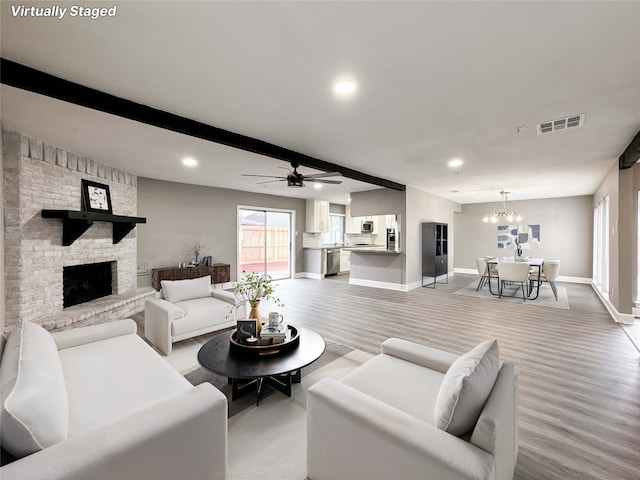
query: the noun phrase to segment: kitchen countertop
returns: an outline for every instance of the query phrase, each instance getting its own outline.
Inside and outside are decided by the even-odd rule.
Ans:
[[[357,247],[349,248],[349,250],[355,253],[360,254],[362,253],[371,254],[398,255],[402,252],[394,250],[388,250],[384,247],[371,247],[363,246],[361,247]]]
[[[336,249],[343,249],[359,253],[389,254],[391,255],[400,253],[402,252],[391,250],[387,250],[385,246],[381,245],[337,245],[332,244],[328,245],[324,245],[320,247],[303,247],[304,249],[313,250]]]

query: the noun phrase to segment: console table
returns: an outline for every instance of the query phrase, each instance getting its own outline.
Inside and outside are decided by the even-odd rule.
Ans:
[[[230,278],[230,264],[215,263],[210,266],[198,266],[181,268],[175,267],[169,267],[152,269],[152,285],[158,292],[161,288],[161,280],[177,280],[198,278],[210,275],[212,284],[229,282]]]

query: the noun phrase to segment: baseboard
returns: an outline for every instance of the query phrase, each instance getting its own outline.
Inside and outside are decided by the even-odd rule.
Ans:
[[[406,291],[414,290],[415,289],[423,287],[420,281],[416,281],[408,284],[406,284]]]
[[[323,279],[324,275],[323,274],[307,272],[299,272],[294,274],[294,278],[302,278],[319,279]]]
[[[386,282],[375,281],[359,279],[349,278],[349,284],[384,289],[400,291],[407,291],[407,284],[401,284]]]
[[[592,278],[577,277],[565,276],[561,276],[559,275],[557,280],[560,282],[574,283],[585,284],[592,284]]]
[[[470,274],[475,275],[479,275],[477,269],[457,268],[455,268],[453,273]]]
[[[633,325],[635,321],[634,314],[626,314],[618,312],[614,305],[608,300],[592,282],[590,282],[593,289],[609,313],[612,318],[615,322],[629,325]]]

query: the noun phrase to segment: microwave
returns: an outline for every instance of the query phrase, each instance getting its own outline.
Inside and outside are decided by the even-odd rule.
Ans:
[[[372,233],[373,231],[373,221],[363,221],[362,224],[361,229],[361,233]]]

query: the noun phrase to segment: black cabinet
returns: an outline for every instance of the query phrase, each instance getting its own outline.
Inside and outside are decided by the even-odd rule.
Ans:
[[[431,222],[422,224],[422,286],[431,286],[435,289],[435,283],[448,283],[448,224],[444,223],[439,223]],[[433,278],[433,281],[425,285],[425,276],[429,279]],[[438,278],[445,275],[445,281],[438,282]]]

